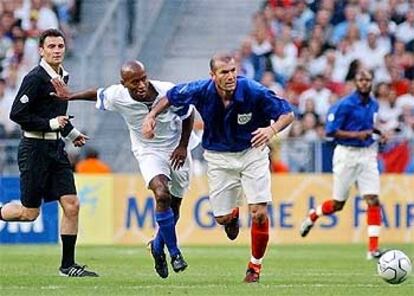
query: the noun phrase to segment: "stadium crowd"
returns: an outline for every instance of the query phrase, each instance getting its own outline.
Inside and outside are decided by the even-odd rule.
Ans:
[[[410,172],[414,171],[409,144],[414,138],[414,1],[392,0],[386,1],[364,0],[333,1],[327,0],[269,0],[264,2],[263,9],[254,15],[252,33],[243,40],[240,46],[235,52],[241,74],[254,79],[272,89],[279,95],[287,98],[294,107],[297,119],[293,125],[282,137],[288,139],[286,146],[282,143],[283,159],[274,165],[274,170],[279,171],[303,172],[310,170],[309,146],[312,142],[324,139],[324,124],[327,110],[339,98],[351,92],[353,88],[352,81],[357,70],[361,67],[368,68],[374,75],[374,93],[380,104],[378,116],[379,128],[389,134],[392,139],[387,146],[382,147],[381,162],[382,170],[388,172]]]

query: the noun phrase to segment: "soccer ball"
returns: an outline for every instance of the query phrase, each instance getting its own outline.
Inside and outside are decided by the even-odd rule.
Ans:
[[[412,269],[412,265],[410,260],[407,255],[402,252],[398,250],[389,250],[382,255],[379,260],[377,266],[377,270],[380,277],[388,283],[393,284],[399,284],[405,281],[408,277]]]

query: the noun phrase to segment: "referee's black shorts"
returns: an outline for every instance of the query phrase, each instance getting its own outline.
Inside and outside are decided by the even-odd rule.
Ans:
[[[76,189],[70,162],[64,149],[64,143],[61,139],[57,140],[48,140],[23,138],[19,144],[18,155],[18,163],[20,174],[21,202],[23,206],[30,208],[37,208],[41,206],[42,199],[46,202],[57,200],[63,195],[76,194]]]

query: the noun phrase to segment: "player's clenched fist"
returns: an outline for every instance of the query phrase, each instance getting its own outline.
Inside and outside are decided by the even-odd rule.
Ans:
[[[154,137],[155,123],[155,117],[150,114],[148,114],[145,118],[142,125],[142,133],[144,137],[148,139],[152,139]]]

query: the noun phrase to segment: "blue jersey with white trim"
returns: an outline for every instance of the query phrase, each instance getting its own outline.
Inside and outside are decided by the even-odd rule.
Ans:
[[[334,136],[335,132],[339,130],[348,131],[357,131],[370,130],[374,129],[377,114],[379,106],[377,101],[372,97],[370,96],[366,104],[362,101],[358,92],[354,92],[348,96],[341,99],[329,109],[326,122],[325,130],[327,136]],[[335,140],[337,144],[356,147],[367,147],[373,144],[374,140],[371,136],[367,140],[352,139],[342,139],[336,138]]]
[[[275,95],[275,93],[253,80],[238,76],[237,82],[232,101],[225,107],[217,91],[213,80],[200,80],[182,84],[178,84],[167,92],[167,97],[174,110],[180,117],[184,118],[190,114],[193,105],[198,110],[204,122],[204,129],[202,141],[203,148],[214,151],[227,152],[239,152],[251,147],[252,132],[259,128],[269,126],[272,120],[276,120],[283,114],[289,113],[293,110],[287,101]]]

